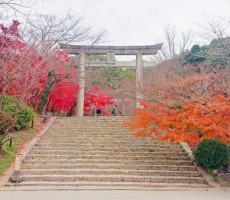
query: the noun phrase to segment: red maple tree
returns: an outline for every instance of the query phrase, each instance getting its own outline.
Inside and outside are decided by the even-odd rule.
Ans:
[[[1,23],[0,28],[2,30],[2,34],[0,37],[0,55],[1,59],[0,64],[0,79],[1,83],[0,88],[1,96],[6,94],[15,96],[21,101],[28,104],[33,105],[36,110],[41,98],[46,83],[49,71],[54,70],[56,71],[55,84],[61,81],[76,82],[76,72],[72,65],[71,66],[70,58],[66,52],[57,48],[52,49],[48,51],[41,52],[36,46],[30,45],[23,42],[21,38],[18,30],[19,22],[14,20],[12,26],[6,27]]]
[[[220,95],[208,104],[196,104],[192,103],[184,104],[174,107],[163,106],[155,103],[142,102],[143,109],[137,109],[135,117],[132,117],[130,121],[125,123],[126,127],[135,132],[135,137],[151,138],[156,140],[176,142],[181,142],[198,143],[205,139],[213,139],[217,138],[223,142],[230,142],[230,133],[229,129],[230,121],[230,98]]]
[[[2,34],[0,37],[0,83],[0,94],[5,95],[6,94],[16,96],[19,100],[32,106],[36,109],[41,101],[42,95],[46,92],[45,89],[48,79],[48,73],[51,71],[56,71],[52,85],[49,89],[47,97],[47,109],[57,113],[61,111],[68,113],[71,115],[75,112],[75,107],[77,99],[76,96],[79,89],[77,78],[77,74],[71,62],[69,55],[64,51],[57,48],[49,49],[49,44],[44,47],[44,51],[42,51],[35,46],[30,45],[23,42],[19,33],[18,27],[20,23],[14,20],[11,26],[7,27],[0,23],[0,29],[2,30]],[[98,88],[92,88],[89,92],[85,94],[85,105],[84,110],[87,116],[97,107],[101,109],[104,113],[106,105],[110,105],[113,104],[112,97]]]
[[[47,110],[57,113],[61,111],[68,113],[71,115],[75,112],[75,108],[76,102],[77,100],[76,95],[79,89],[79,87],[77,84],[70,82],[65,82],[63,81],[56,84],[51,92],[49,99],[49,104],[48,102]]]
[[[102,113],[108,115],[111,113],[106,110],[106,106],[111,105],[113,105],[113,97],[108,95],[107,92],[103,91],[100,88],[96,87],[92,87],[90,91],[85,94],[84,111],[86,115],[91,115],[93,114],[95,109],[97,108],[101,109]]]

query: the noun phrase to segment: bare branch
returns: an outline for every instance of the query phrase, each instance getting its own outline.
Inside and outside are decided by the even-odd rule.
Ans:
[[[40,15],[35,18],[37,19],[32,19],[27,21],[27,25],[23,32],[23,36],[24,40],[30,43],[35,43],[39,46],[49,43],[51,48],[55,46],[59,42],[66,44],[71,43],[76,43],[89,41],[89,43],[94,44],[103,41],[106,35],[106,30],[100,31],[96,34],[91,33],[93,28],[84,26],[82,18],[77,18],[72,15],[69,12],[65,17],[61,17],[44,15]]]
[[[20,16],[28,17],[31,9],[41,0],[0,0],[0,11],[1,13],[0,18],[1,20],[8,19],[8,17],[13,16],[17,16],[17,14],[22,15]]]
[[[164,44],[161,50],[154,59],[158,62],[163,62],[161,61],[176,59],[182,52],[186,51],[186,49],[190,47],[193,37],[192,38],[192,33],[191,31],[183,32],[180,34],[177,33],[176,28],[175,26],[167,25],[164,30],[163,37],[160,41]]]
[[[229,22],[228,22],[225,20],[218,17],[214,17],[206,16],[204,19],[204,20],[203,24],[199,24],[199,25],[203,30],[203,34],[202,32],[201,36],[204,40],[209,42],[213,40],[218,38],[219,39],[224,38],[228,36],[229,26]]]
[[[107,42],[108,33],[104,28],[103,30],[99,30],[96,34],[91,35],[90,38],[91,44],[92,46],[98,44],[98,43],[102,43]]]
[[[179,50],[180,52],[184,52],[189,48],[191,44],[193,39],[192,32],[190,31],[186,32],[182,32],[181,36],[181,40],[179,46]]]

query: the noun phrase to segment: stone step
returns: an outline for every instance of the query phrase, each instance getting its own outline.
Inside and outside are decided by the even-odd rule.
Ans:
[[[109,124],[123,124],[127,122],[129,120],[124,119],[116,120],[95,120],[91,119],[92,120],[66,120],[60,121],[62,120],[57,120],[53,123],[54,127],[56,125],[72,125],[70,124],[74,125],[76,124],[85,125],[92,125],[92,126],[100,124],[102,125]]]
[[[63,140],[63,143],[69,142],[74,143],[79,142],[77,143],[82,143],[86,144],[90,142],[91,144],[92,142],[97,143],[109,142],[112,143],[129,143],[140,144],[144,144],[156,146],[172,146],[170,145],[163,144],[163,145],[159,143],[155,143],[138,140],[133,139],[135,138],[129,137],[121,137],[117,138],[112,136],[108,137],[98,136],[96,140],[91,136],[87,137],[83,137],[79,136],[73,137],[65,136],[65,138],[61,138],[64,136],[57,136],[53,137],[41,137],[41,140],[46,143],[55,142],[62,142]]]
[[[95,129],[97,130],[104,131],[104,129],[115,130],[124,130],[125,132],[129,132],[129,129],[126,129],[122,123],[114,123],[108,124],[110,123],[98,124],[100,123],[94,124],[86,124],[76,123],[74,124],[58,124],[52,125],[52,128],[55,129],[59,129],[59,131],[63,131],[63,128],[67,128],[67,130],[80,130],[82,129],[87,130],[91,130]]]
[[[92,149],[94,148],[95,150],[98,149],[102,148],[107,149],[123,149],[125,146],[126,150],[127,148],[134,149],[143,149],[145,145],[141,144],[139,144],[121,143],[124,145],[119,144],[115,144],[112,146],[111,144],[103,143],[96,144],[96,143],[81,144],[77,143],[61,143],[57,142],[51,143],[44,143],[40,142],[35,145],[37,147],[45,147],[52,148],[57,147],[55,148],[62,146],[68,148],[73,148]],[[156,147],[154,148],[162,149],[162,151],[178,150],[178,148],[170,148],[166,146],[155,146]],[[150,145],[146,145],[146,149],[153,149],[154,147],[154,146]],[[148,150],[150,151],[152,150]]]
[[[64,143],[79,143],[88,144],[89,142],[92,143],[92,142],[98,144],[105,142],[108,142],[114,144],[124,143],[139,144],[145,145],[160,146],[172,146],[170,145],[163,145],[159,143],[155,143],[138,140],[136,140],[132,138],[123,138],[115,139],[111,138],[109,141],[107,138],[99,138],[98,140],[94,140],[85,138],[76,138],[76,139],[65,137],[66,138],[57,137],[52,139],[53,138],[47,139],[45,138],[44,137],[43,142],[48,143],[56,142],[57,143],[63,142]],[[86,141],[87,139],[87,143]]]
[[[40,138],[49,139],[60,138],[64,138],[63,137],[64,134],[65,138],[69,138],[85,140],[95,140],[95,135],[97,139],[105,139],[109,140],[114,139],[131,139],[139,141],[143,141],[141,140],[139,140],[133,137],[133,135],[124,135],[116,134],[118,135],[106,134],[107,135],[103,134],[93,135],[91,133],[87,134],[83,133],[82,134],[80,133],[66,134],[62,133],[63,134],[47,134]]]
[[[128,119],[121,119],[123,118],[112,120],[114,119],[106,120],[90,118],[92,119],[88,120],[90,119],[83,120],[85,119],[81,120],[66,120],[60,121],[62,120],[56,121],[56,123],[60,123],[61,124],[66,122],[67,123],[74,123],[89,124],[94,125],[96,123],[104,123],[102,124],[111,123],[123,123],[128,121]]]
[[[79,124],[77,123],[82,124],[89,124],[94,125],[96,122],[96,124],[103,123],[101,124],[114,123],[124,123],[125,120],[125,122],[129,121],[125,119],[107,120],[100,120],[91,118],[89,121],[89,119],[83,120],[85,119],[77,120],[58,120],[53,124]]]
[[[41,151],[66,151],[85,152],[96,152],[99,154],[103,154],[111,152],[124,153],[143,153],[158,152],[162,152],[166,150],[170,151],[171,153],[184,152],[181,148],[172,148],[168,149],[164,148],[153,148],[149,149],[143,148],[132,148],[134,149],[128,148],[98,148],[90,148],[72,147],[59,147],[35,146],[32,151],[34,150],[38,151],[42,150]]]
[[[129,160],[125,159],[121,160],[112,159],[108,160],[94,159],[87,160],[83,159],[58,159],[52,160],[48,158],[44,159],[44,158],[39,159],[39,160],[35,158],[27,158],[23,160],[23,163],[30,164],[74,164],[83,164],[81,165],[88,164],[114,164],[133,165],[154,165],[158,164],[167,165],[184,165],[191,166],[193,165],[192,161],[188,159],[186,160],[165,160],[161,159],[149,160],[142,159],[138,160]]]
[[[64,123],[89,123],[94,122],[99,123],[111,123],[122,122],[120,123],[128,122],[129,120],[129,118],[123,118],[111,119],[113,118],[109,119],[105,119],[93,118],[85,118],[84,116],[84,119],[77,119],[72,118],[72,120],[70,119],[65,119],[61,120],[57,119],[54,123],[56,124],[57,122],[57,124],[59,123],[63,124],[62,123],[66,124]],[[93,124],[95,123],[91,123]]]
[[[155,145],[174,146],[178,146],[178,144],[176,145],[171,145],[167,143],[153,142],[154,141],[141,140],[137,139],[132,136],[118,135],[119,136],[107,135],[101,135],[95,136],[91,134],[87,135],[88,134],[82,134],[78,133],[74,135],[76,136],[63,135],[65,134],[57,135],[52,135],[54,136],[46,135],[42,137],[40,137],[44,140],[63,140],[67,140],[67,141],[72,139],[74,143],[74,141],[78,141],[78,140],[82,142],[87,143],[87,141],[101,142],[102,141],[122,141],[127,142],[127,141],[135,143],[150,144]]]
[[[87,124],[94,126],[95,125],[102,124],[100,125],[111,124],[124,124],[124,121],[128,122],[127,121],[129,120],[124,120],[120,119],[122,120],[90,120],[90,123],[88,120],[84,121],[85,120],[68,121],[65,123],[63,122],[65,121],[56,121],[58,122],[54,124],[73,124],[73,125],[76,124],[86,125]]]
[[[71,131],[80,130],[93,131],[95,128],[95,130],[105,132],[105,130],[114,130],[112,131],[120,130],[124,131],[126,133],[130,132],[130,130],[124,127],[125,126],[121,123],[116,123],[118,124],[113,123],[109,124],[100,124],[96,123],[92,124],[86,124],[77,123],[73,124],[60,124],[52,125],[52,130],[58,131],[59,132],[63,132],[64,130],[64,128]]]
[[[204,184],[204,179],[199,177],[185,177],[177,176],[179,177],[161,176],[142,176],[122,175],[71,175],[25,175],[21,177],[23,181],[38,181],[57,182],[55,181],[62,182],[78,182],[82,181],[93,182],[142,182],[163,183],[186,183],[190,184],[193,183],[200,184]]]
[[[76,123],[74,124],[56,125],[52,125],[53,130],[58,129],[60,130],[58,131],[63,131],[64,129],[62,128],[66,128],[68,130],[82,130],[80,129],[87,130],[92,130],[94,129],[98,131],[104,131],[104,129],[115,130],[122,130],[126,132],[129,132],[129,130],[125,128],[122,124],[93,124],[95,125],[91,124],[85,124],[85,125],[78,123],[80,124],[76,124]]]
[[[165,176],[172,177],[170,176],[177,177],[177,176],[184,177],[200,177],[200,173],[195,171],[174,171],[154,170],[125,170],[105,169],[107,170],[99,169],[58,169],[52,168],[54,169],[32,169],[22,170],[21,173],[22,176],[27,175],[77,175],[123,175],[142,176]]]
[[[118,119],[120,118],[114,119],[101,119],[92,118],[88,119],[81,119],[77,120],[79,119],[65,120],[57,120],[53,123],[56,124],[60,124],[64,123],[62,124],[75,123],[80,123],[85,124],[83,123],[89,124],[91,123],[93,125],[95,123],[115,123],[119,122],[124,123],[124,121],[126,122],[128,121],[127,117],[126,119],[122,118]],[[95,122],[93,123],[91,122]]]
[[[75,125],[84,126],[105,126],[107,125],[113,127],[113,125],[125,127],[124,121],[123,120],[111,121],[100,121],[92,120],[91,122],[83,121],[77,121],[73,122],[69,121],[65,122],[59,122],[61,121],[52,124],[52,126],[77,126]]]
[[[169,149],[182,148],[178,145],[172,146],[168,144],[152,143],[133,143],[129,142],[129,144],[124,146],[122,145],[116,145],[110,147],[113,148],[133,148],[135,147],[136,149],[140,148],[144,149],[143,148],[149,149],[150,148],[165,148]],[[76,141],[72,141],[71,143],[56,143],[54,144],[51,142],[44,141],[40,140],[39,142],[34,145],[37,146],[45,146],[54,147],[58,145],[59,146],[65,147],[69,147],[74,146],[72,147],[79,146],[76,143]],[[82,143],[81,146],[88,146],[88,144],[86,143]]]
[[[72,117],[60,117],[57,119],[62,120],[66,120],[64,121],[68,120],[66,121],[71,120],[77,120],[75,119],[82,120],[87,120],[91,119],[89,120],[95,119],[99,120],[102,119],[107,120],[122,119],[126,118],[128,119],[132,116],[84,116],[83,118],[81,117],[74,116]]]
[[[23,163],[22,168],[22,170],[29,169],[107,169],[114,169],[133,170],[154,170],[181,171],[196,171],[196,167],[187,165],[148,165],[148,163],[144,165],[144,163],[137,165],[138,164],[133,165],[119,164],[101,164],[103,163],[97,164],[73,164],[69,164],[65,163],[61,164],[58,162],[55,164],[49,164],[52,162],[46,162],[48,161],[41,162],[31,161],[30,164]]]
[[[103,131],[101,130],[96,130],[92,128],[92,130],[86,128],[84,129],[78,129],[74,128],[71,130],[70,128],[66,128],[66,130],[64,131],[60,131],[60,129],[63,129],[63,126],[62,128],[53,129],[46,133],[49,134],[58,135],[62,135],[66,133],[68,136],[68,134],[78,134],[79,134],[79,133],[87,135],[98,135],[96,134],[100,135],[121,135],[121,131],[123,133],[122,135],[133,135],[135,133],[129,132],[127,132],[122,129],[119,130],[119,129],[114,130],[110,129],[104,129]],[[59,129],[59,131],[57,130]],[[67,133],[65,132],[69,132]]]
[[[101,117],[90,116],[92,117],[88,116],[84,116],[84,118],[70,117],[72,118],[67,117],[63,118],[59,118],[55,123],[60,123],[64,122],[64,123],[68,122],[67,123],[71,122],[75,123],[73,122],[84,122],[88,123],[92,121],[96,121],[98,122],[102,121],[107,122],[111,122],[122,121],[122,122],[129,119],[129,117],[124,116],[116,117],[116,118],[108,116],[104,117],[100,116]]]
[[[70,154],[64,155],[49,155],[47,154],[45,155],[30,154],[26,156],[26,158],[37,159],[67,159],[65,160],[72,159],[84,159],[88,160],[93,159],[104,160],[102,159],[111,160],[162,160],[186,160],[191,159],[187,156],[172,156],[168,155],[162,156],[157,156],[159,155],[152,157],[154,156],[132,156],[124,155],[118,156],[120,155],[114,156],[115,155],[110,156],[106,155],[69,155]]]
[[[133,135],[125,135],[115,134],[117,135],[107,134],[108,135],[99,134],[95,135],[90,133],[86,134],[87,133],[79,133],[63,134],[65,133],[59,134],[52,134],[52,135],[47,133],[47,134],[41,137],[41,138],[46,139],[64,138],[71,138],[75,139],[88,140],[92,140],[96,138],[100,140],[101,139],[105,139],[109,140],[109,138],[114,139],[121,139],[128,140],[132,139],[134,141],[141,141],[149,143],[155,143],[152,141],[147,141],[141,140],[137,138],[134,138]],[[157,144],[156,141],[155,144]],[[87,141],[83,141],[85,142]]]
[[[73,137],[65,136],[65,138],[61,138],[64,136],[54,136],[52,137],[41,137],[42,142],[48,143],[55,142],[62,142],[63,140],[63,143],[69,142],[74,143],[85,143],[83,144],[92,143],[101,143],[105,142],[114,143],[125,143],[140,144],[156,146],[164,146],[171,147],[175,147],[178,145],[173,146],[165,144],[155,143],[140,140],[136,140],[132,137],[115,137],[111,136],[107,137],[99,136],[95,137],[97,138],[95,141],[95,138],[91,136],[87,137],[87,136],[82,137],[80,136]]]
[[[131,138],[136,140],[139,141],[145,141],[143,140],[138,139],[140,138],[136,138],[131,134],[124,134],[122,135],[118,133],[108,133],[110,132],[102,133],[98,133],[88,132],[90,133],[84,132],[76,132],[70,133],[70,131],[67,135],[67,133],[47,133],[41,138],[49,138],[53,137],[53,139],[56,138],[66,138],[71,137],[81,139],[94,139],[98,138],[100,139],[107,138],[111,137],[116,139],[116,138],[120,139],[124,138],[131,139]],[[147,141],[147,140],[144,142],[154,142],[152,141]]]
[[[77,117],[65,117],[57,118],[59,119],[55,122],[69,122],[74,121],[72,122],[80,121],[82,122],[83,121],[87,122],[92,121],[119,121],[119,120],[123,121],[129,119],[130,119],[130,117],[124,116],[118,116],[114,117],[110,116],[102,116],[98,117],[92,116],[84,116],[83,118]]]
[[[90,119],[85,119],[75,120],[77,119],[71,120],[59,120],[55,121],[54,125],[55,124],[69,124],[73,123],[74,125],[74,123],[89,124],[94,125],[96,123],[104,123],[102,124],[111,123],[124,123],[125,120],[125,122],[129,121],[126,119],[122,119],[122,118],[114,120],[113,119],[107,120],[100,119],[102,120],[92,118],[89,120]]]
[[[149,146],[151,147],[145,149],[144,146],[145,145],[131,145],[129,144],[122,146],[119,145],[111,146],[107,144],[86,144],[88,145],[82,144],[69,144],[65,143],[64,145],[63,143],[63,150],[70,150],[71,149],[79,151],[104,151],[129,152],[173,152],[184,152],[182,149],[178,148],[157,147],[155,151],[153,146]],[[60,147],[59,143],[49,144],[41,144],[41,146],[39,142],[39,144],[35,145],[34,149],[42,149],[47,150],[45,149],[56,150],[54,149],[62,150]]]
[[[65,127],[77,127],[75,128],[82,127],[99,127],[97,128],[104,127],[108,127],[115,128],[116,126],[119,127],[125,128],[124,125],[124,123],[122,121],[112,122],[113,121],[109,122],[99,122],[95,121],[90,123],[84,122],[80,122],[81,121],[77,122],[73,123],[75,122],[70,123],[72,122],[60,123],[55,123],[51,126],[56,127],[61,127],[62,129],[63,125]]]
[[[145,141],[134,138],[132,135],[119,135],[121,134],[114,135],[110,134],[106,135],[98,134],[99,135],[94,135],[90,133],[89,134],[81,133],[76,133],[69,135],[63,133],[63,134],[47,134],[40,138],[45,139],[73,139],[84,140],[84,142],[86,142],[85,140],[94,140],[94,142],[96,137],[98,141],[99,140],[117,140],[115,139],[122,140],[128,140],[132,139],[134,141],[140,141],[148,143],[154,143],[151,141]]]
[[[132,138],[141,141],[139,138],[135,138],[133,135],[133,133],[122,134],[122,135],[118,132],[113,132],[107,131],[103,133],[104,132],[93,132],[75,131],[71,131],[73,132],[68,131],[68,133],[60,132],[61,133],[53,132],[47,132],[42,138],[47,138],[51,137],[56,138],[56,137],[61,138],[63,138],[63,136],[68,137],[72,137],[85,139],[89,138],[94,139],[98,137],[99,138],[105,138],[109,137],[118,138]],[[144,141],[143,139],[142,141]],[[151,142],[153,142],[152,140]]]
[[[124,123],[124,121],[126,122],[128,121],[127,117],[126,119],[122,118],[112,119],[104,120],[106,119],[98,119],[92,118],[90,119],[75,119],[69,120],[71,119],[67,120],[57,120],[53,123],[56,124],[63,124],[74,123],[78,123],[85,124],[83,123],[89,124],[91,123],[93,125],[95,123],[116,123],[121,122],[119,123]],[[93,123],[91,122],[95,122]]]
[[[84,131],[80,131],[74,130],[72,131],[66,130],[66,132],[60,132],[54,131],[56,132],[50,131],[51,132],[46,132],[45,136],[48,137],[48,136],[59,137],[63,137],[63,134],[66,137],[72,137],[70,136],[77,137],[82,136],[83,138],[85,137],[89,138],[98,137],[116,137],[120,138],[127,137],[133,138],[139,140],[140,140],[140,138],[136,138],[132,135],[135,133],[126,132],[128,133],[123,132],[123,134],[121,134],[121,131],[115,131],[107,130],[103,132],[101,131],[88,131],[90,132]]]
[[[101,119],[96,119],[92,118],[90,119],[84,119],[76,120],[78,119],[66,120],[57,120],[53,123],[56,124],[67,124],[74,123],[89,124],[91,123],[93,125],[95,123],[118,123],[118,122],[123,123],[128,121],[128,119],[124,119],[122,118],[113,120],[115,119],[112,119],[107,120]],[[95,122],[93,123],[91,122]]]
[[[45,146],[61,146],[65,147],[70,146],[75,147],[79,146],[83,146],[87,147],[88,146],[92,146],[92,144],[90,143],[82,143],[78,144],[77,141],[70,141],[65,143],[60,141],[59,142],[45,141],[40,141],[35,145],[38,146],[40,145]],[[127,146],[125,147],[134,147],[138,148],[142,147],[149,148],[153,147],[158,148],[170,148],[174,147],[169,145],[153,144],[137,143],[125,142],[127,143],[123,143]],[[113,143],[113,147],[112,145],[111,148],[117,148],[122,147],[124,146],[119,143]],[[108,146],[108,144],[99,142],[101,143],[94,143],[98,145],[96,146],[100,146],[104,147]]]
[[[136,156],[155,156],[153,157],[160,156],[184,156],[188,155],[184,152],[171,152],[166,151],[160,152],[150,152],[146,153],[140,152],[117,152],[107,151],[109,152],[88,151],[82,152],[84,151],[68,150],[52,150],[46,151],[48,150],[32,150],[31,149],[30,154],[36,154],[43,155],[41,154],[50,155],[74,155],[99,156],[121,156],[125,157]]]
[[[83,189],[92,190],[115,190],[113,189],[120,190],[151,190],[158,188],[160,189],[163,188],[167,188],[167,190],[178,190],[180,187],[183,191],[185,187],[186,188],[207,188],[208,186],[207,184],[185,183],[163,183],[141,182],[86,182],[82,181],[76,182],[78,181],[72,182],[58,182],[52,181],[54,182],[38,181],[31,181],[27,182],[21,182],[16,185],[22,188],[26,187],[25,188],[27,189],[31,187],[33,191],[35,186],[39,186],[44,187],[47,189],[57,189],[64,190],[62,189],[75,190]],[[15,185],[9,184],[9,186],[13,186]]]
[[[33,150],[37,150],[42,149],[47,150],[47,152],[50,150],[60,150],[60,148],[64,150],[75,150],[76,148],[76,152],[82,151],[87,152],[93,152],[91,151],[100,152],[135,152],[133,153],[138,152],[144,153],[147,152],[155,152],[162,151],[160,152],[166,151],[175,152],[183,152],[183,150],[179,149],[171,149],[161,148],[157,149],[151,148],[145,149],[141,147],[142,148],[135,148],[135,146],[129,148],[125,147],[126,148],[122,147],[120,149],[118,145],[118,147],[111,147],[111,148],[108,146],[84,146],[74,145],[66,146],[62,147],[57,145],[45,146],[41,145],[36,145],[33,149]]]

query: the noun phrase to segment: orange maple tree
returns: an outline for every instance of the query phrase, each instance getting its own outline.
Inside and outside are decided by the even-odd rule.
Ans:
[[[142,102],[143,108],[136,110],[136,116],[132,117],[129,122],[124,123],[126,127],[135,132],[135,137],[151,138],[155,140],[167,141],[176,142],[182,142],[197,143],[205,139],[213,139],[217,138],[223,142],[230,142],[230,132],[229,128],[230,122],[230,98],[220,95],[208,104],[190,103],[177,106],[163,106],[156,103]]]

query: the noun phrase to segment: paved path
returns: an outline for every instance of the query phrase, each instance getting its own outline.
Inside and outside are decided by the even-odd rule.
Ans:
[[[6,200],[54,200],[113,200],[171,200],[230,200],[230,188],[226,189],[198,189],[186,191],[140,191],[118,190],[102,190],[98,191],[92,190],[68,191],[67,190],[63,191],[0,191],[0,198]]]

